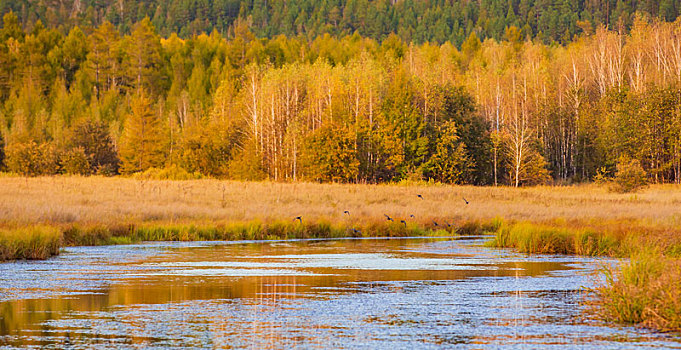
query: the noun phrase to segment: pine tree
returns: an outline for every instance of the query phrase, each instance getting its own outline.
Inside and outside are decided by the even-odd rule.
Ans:
[[[120,151],[121,157],[121,173],[125,174],[129,174],[146,170],[152,167],[159,167],[163,166],[166,158],[166,153],[165,138],[163,134],[163,128],[160,118],[152,111],[150,99],[141,91],[138,96],[134,97],[131,104],[131,112],[126,119],[122,143]]]
[[[136,89],[144,89],[151,92],[152,96],[156,96],[161,92],[164,85],[163,75],[164,67],[161,51],[160,37],[156,34],[155,29],[148,18],[144,18],[141,22],[137,23],[131,36],[127,38],[126,47],[126,58],[125,65],[128,84]]]

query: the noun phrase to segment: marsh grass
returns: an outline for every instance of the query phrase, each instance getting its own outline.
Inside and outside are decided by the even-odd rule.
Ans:
[[[593,290],[596,296],[594,303],[596,310],[603,319],[626,323],[636,324],[662,331],[681,331],[681,259],[668,257],[655,249],[645,249],[631,257],[629,261],[617,267],[607,266],[602,269],[606,280]]]
[[[515,223],[502,223],[495,232],[495,238],[488,242],[488,246],[514,248],[519,251],[530,254],[568,254],[575,255],[620,257],[629,259],[614,267],[609,265],[603,267],[602,272],[605,278],[592,292],[595,297],[591,302],[594,311],[607,321],[636,324],[664,331],[681,331],[681,246],[678,242],[679,233],[642,226],[601,223],[599,229],[593,227],[568,227],[566,222],[554,222],[553,225],[524,222]]]
[[[553,226],[546,224],[538,224],[527,222],[519,222],[517,223],[502,223],[496,227],[494,239],[488,242],[487,246],[510,248],[514,248],[520,252],[531,254],[560,254],[594,256],[613,256],[619,254],[625,236],[607,232],[599,232],[590,228],[576,228]]]
[[[406,227],[392,223],[373,222],[358,226],[351,227],[343,223],[333,223],[323,220],[303,223],[279,220],[266,222],[258,220],[243,222],[234,222],[207,224],[187,223],[166,223],[160,222],[123,225],[110,228],[101,225],[89,227],[75,225],[64,229],[64,244],[71,246],[94,245],[127,244],[143,241],[217,241],[289,239],[324,238],[359,237],[396,237],[419,236],[449,236],[457,234],[456,228],[449,230],[437,230],[429,229],[413,224]]]
[[[4,229],[0,230],[0,261],[23,259],[46,259],[59,253],[61,239],[62,237],[61,232],[58,228],[45,226],[33,226],[10,229]]]
[[[26,225],[47,224],[117,225],[122,222],[230,222],[288,220],[300,215],[309,220],[325,220],[350,224],[366,220],[382,220],[383,214],[427,226],[431,219],[449,221],[460,226],[461,222],[488,221],[498,216],[510,221],[546,222],[560,218],[566,220],[651,220],[657,225],[673,227],[681,224],[678,208],[681,204],[681,186],[654,185],[635,194],[610,193],[606,186],[586,185],[555,187],[544,186],[528,188],[486,187],[436,185],[357,185],[221,181],[210,179],[178,181],[124,178],[59,176],[31,178],[0,177],[0,228],[10,221]],[[344,216],[345,209],[351,213],[350,217]],[[424,200],[419,199],[416,194],[423,194]],[[469,200],[470,204],[466,205],[462,198]]]
[[[620,269],[605,270],[606,281],[598,290],[595,304],[605,319],[623,322],[639,323],[665,330],[681,330],[681,294],[679,262],[681,258],[681,185],[652,185],[634,194],[611,193],[606,186],[590,185],[520,188],[456,186],[404,182],[396,185],[356,185],[220,181],[208,179],[179,181],[153,180],[179,177],[154,173],[145,178],[61,177],[19,178],[0,174],[0,260],[17,259],[43,259],[58,253],[60,245],[86,245],[127,244],[141,241],[248,240],[305,238],[434,236],[495,234],[490,246],[514,248],[529,254],[575,254],[591,256],[604,255],[631,259]],[[389,214],[396,222],[387,222],[382,214]],[[291,221],[298,215],[303,215],[303,223]],[[397,222],[406,219],[406,225]]]

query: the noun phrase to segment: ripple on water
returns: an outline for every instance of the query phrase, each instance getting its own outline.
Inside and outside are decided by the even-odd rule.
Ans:
[[[610,260],[557,256],[529,256],[481,247],[481,238],[458,240],[411,239],[407,240],[332,240],[324,241],[205,243],[155,243],[130,246],[70,248],[61,256],[46,262],[0,264],[0,345],[60,348],[70,344],[79,347],[116,348],[216,348],[237,347],[260,348],[320,347],[325,348],[497,348],[626,348],[643,347],[680,348],[679,338],[630,327],[609,326],[583,317],[584,288],[594,285],[592,274],[602,263],[616,263]]]

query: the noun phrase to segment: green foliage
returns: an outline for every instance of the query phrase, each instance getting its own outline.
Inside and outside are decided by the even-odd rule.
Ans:
[[[89,167],[89,169],[77,173],[84,174],[91,174],[112,175],[117,173],[119,165],[118,155],[107,127],[104,123],[90,120],[83,120],[75,125],[72,130],[67,144],[70,149],[79,149],[78,153],[82,152]]]
[[[488,245],[496,247],[512,247],[523,253],[534,254],[572,254],[592,256],[607,255],[615,255],[620,253],[620,248],[624,244],[621,237],[598,232],[588,229],[577,229],[556,227],[548,225],[541,225],[524,222],[518,223],[502,223],[496,225],[495,238]]]
[[[462,172],[462,182],[481,185],[490,183],[492,180],[489,175],[492,171],[492,137],[490,133],[488,122],[476,111],[476,104],[472,96],[462,87],[446,87],[444,90],[444,105],[442,109],[442,115],[441,119],[443,123],[455,123],[460,142],[465,146],[466,154],[468,158],[467,166],[468,170]]]
[[[190,171],[199,173],[215,177],[225,177],[228,173],[228,164],[232,154],[233,148],[236,143],[238,135],[232,130],[221,125],[207,125],[199,126],[186,132],[180,146],[180,165]]]
[[[645,171],[638,160],[632,159],[628,159],[625,157],[621,157],[617,166],[617,171],[613,185],[613,190],[617,192],[624,193],[634,192],[646,186],[647,184],[647,175]]]
[[[237,180],[256,181],[267,179],[267,175],[264,170],[262,164],[262,159],[257,150],[257,146],[252,140],[239,147],[235,148],[233,157],[229,163],[229,178]]]
[[[675,25],[641,17],[627,35],[628,6],[617,6],[616,17],[626,23],[616,32],[593,28],[604,20],[588,11],[571,17],[552,11],[553,21],[532,10],[533,4],[468,3],[462,13],[446,13],[462,4],[395,3],[372,1],[362,5],[341,1],[313,20],[307,11],[320,11],[320,4],[306,4],[305,16],[277,1],[257,5],[228,0],[219,6],[219,12],[233,5],[231,15],[219,18],[223,31],[201,32],[211,27],[209,5],[201,4],[203,20],[187,22],[163,15],[168,8],[158,8],[151,18],[143,6],[126,18],[105,16],[82,25],[77,14],[65,26],[55,29],[56,17],[35,21],[7,13],[0,34],[0,129],[8,147],[31,141],[53,144],[57,153],[74,156],[74,148],[83,148],[92,173],[112,175],[119,171],[128,174],[171,164],[206,176],[251,179],[381,182],[394,181],[440,181],[452,183],[534,185],[551,179],[566,182],[593,180],[601,167],[613,172],[619,154],[638,160],[653,182],[678,182],[681,177],[681,95],[677,77],[651,59],[657,51],[650,43],[653,37],[664,43],[672,42]],[[606,71],[614,67],[588,57],[609,57],[616,43],[623,44],[624,60],[642,63],[641,71],[632,71],[637,65],[625,64],[621,75]],[[545,41],[568,41],[581,30],[591,33],[566,46],[541,44],[539,40],[525,40],[534,35]],[[335,18],[333,26],[310,26],[310,21],[324,21],[328,15]],[[186,4],[181,18],[196,16],[194,7]],[[270,12],[295,11],[287,20]],[[407,21],[392,21],[408,9]],[[470,21],[451,20],[458,16],[471,17]],[[583,15],[589,17],[576,26],[574,22]],[[245,20],[250,14],[265,21]],[[415,44],[434,40],[445,44]],[[593,56],[601,48],[609,55]],[[528,23],[528,16],[542,19]],[[621,81],[605,77],[629,77]],[[495,10],[477,14],[476,9]]]
[[[301,165],[304,178],[310,179],[315,181],[348,182],[354,181],[358,175],[359,162],[356,155],[354,135],[348,130],[338,125],[332,124],[321,128],[310,134],[304,142],[301,152]]]
[[[27,259],[39,259],[43,260],[58,254],[61,243],[62,233],[58,228],[46,226],[33,226],[13,229],[0,229],[0,262],[8,260]]]
[[[67,174],[76,175],[90,175],[92,169],[85,151],[82,147],[77,147],[63,153],[60,160],[62,171]]]
[[[438,140],[436,145],[436,149],[429,161],[424,165],[425,169],[425,175],[438,181],[444,183],[460,184],[464,182],[470,171],[472,161],[468,157],[465,145],[461,142],[457,132],[456,124],[451,120],[440,127]]]
[[[151,102],[143,92],[134,97],[131,104],[131,112],[126,119],[124,133],[120,150],[121,160],[122,161],[121,170],[122,174],[130,174],[141,171],[154,167],[158,168],[162,167],[166,159],[166,140],[163,134],[163,129],[160,118],[151,110]]]
[[[604,25],[614,29],[619,25],[630,26],[636,12],[674,22],[679,14],[679,8],[673,0],[657,0],[641,2],[612,0],[595,2],[542,1],[424,2],[410,0],[399,2],[342,0],[331,3],[307,0],[278,0],[266,1],[222,0],[214,1],[148,0],[126,3],[113,0],[100,0],[94,6],[94,10],[76,12],[64,9],[68,4],[44,2],[27,2],[7,1],[0,9],[3,13],[11,9],[23,17],[15,23],[25,23],[36,17],[55,27],[77,24],[83,27],[100,24],[109,20],[122,31],[134,30],[134,23],[147,16],[164,36],[174,32],[185,38],[204,32],[225,32],[242,22],[253,22],[253,30],[261,37],[278,35],[315,37],[330,33],[334,35],[357,32],[361,35],[379,40],[390,40],[390,32],[404,40],[419,42],[442,42],[450,40],[459,45],[476,32],[481,38],[491,37],[499,40],[507,36],[508,28],[514,28],[518,38],[521,34],[518,28],[522,28],[522,37],[536,37],[547,42],[566,42],[585,28],[589,29]]]
[[[7,147],[7,167],[9,171],[27,176],[53,175],[58,173],[59,169],[59,159],[58,154],[54,146],[49,143],[41,143],[39,144],[34,141],[30,141],[25,143],[14,143]]]

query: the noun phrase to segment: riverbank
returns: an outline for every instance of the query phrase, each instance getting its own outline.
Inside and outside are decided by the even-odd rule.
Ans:
[[[592,290],[594,297],[591,301],[593,310],[605,320],[639,325],[663,331],[681,332],[681,227],[671,228],[633,221],[627,222],[604,222],[571,226],[565,222],[537,224],[527,222],[505,223],[499,225],[492,240],[488,242],[488,246],[510,248],[529,254],[559,254],[593,256],[609,256],[629,259],[618,267],[603,266],[604,282]]]
[[[356,237],[391,237],[494,233],[492,246],[511,248],[530,254],[570,254],[630,258],[630,262],[617,270],[606,270],[606,283],[596,290],[595,306],[604,319],[645,325],[665,330],[681,331],[681,267],[681,217],[678,210],[681,200],[681,186],[654,185],[637,194],[618,194],[596,185],[521,188],[454,186],[414,184],[404,185],[356,185],[219,181],[215,180],[159,181],[96,177],[52,177],[32,178],[0,177],[0,259],[43,259],[58,253],[61,246],[119,244],[150,241],[233,240]]]

